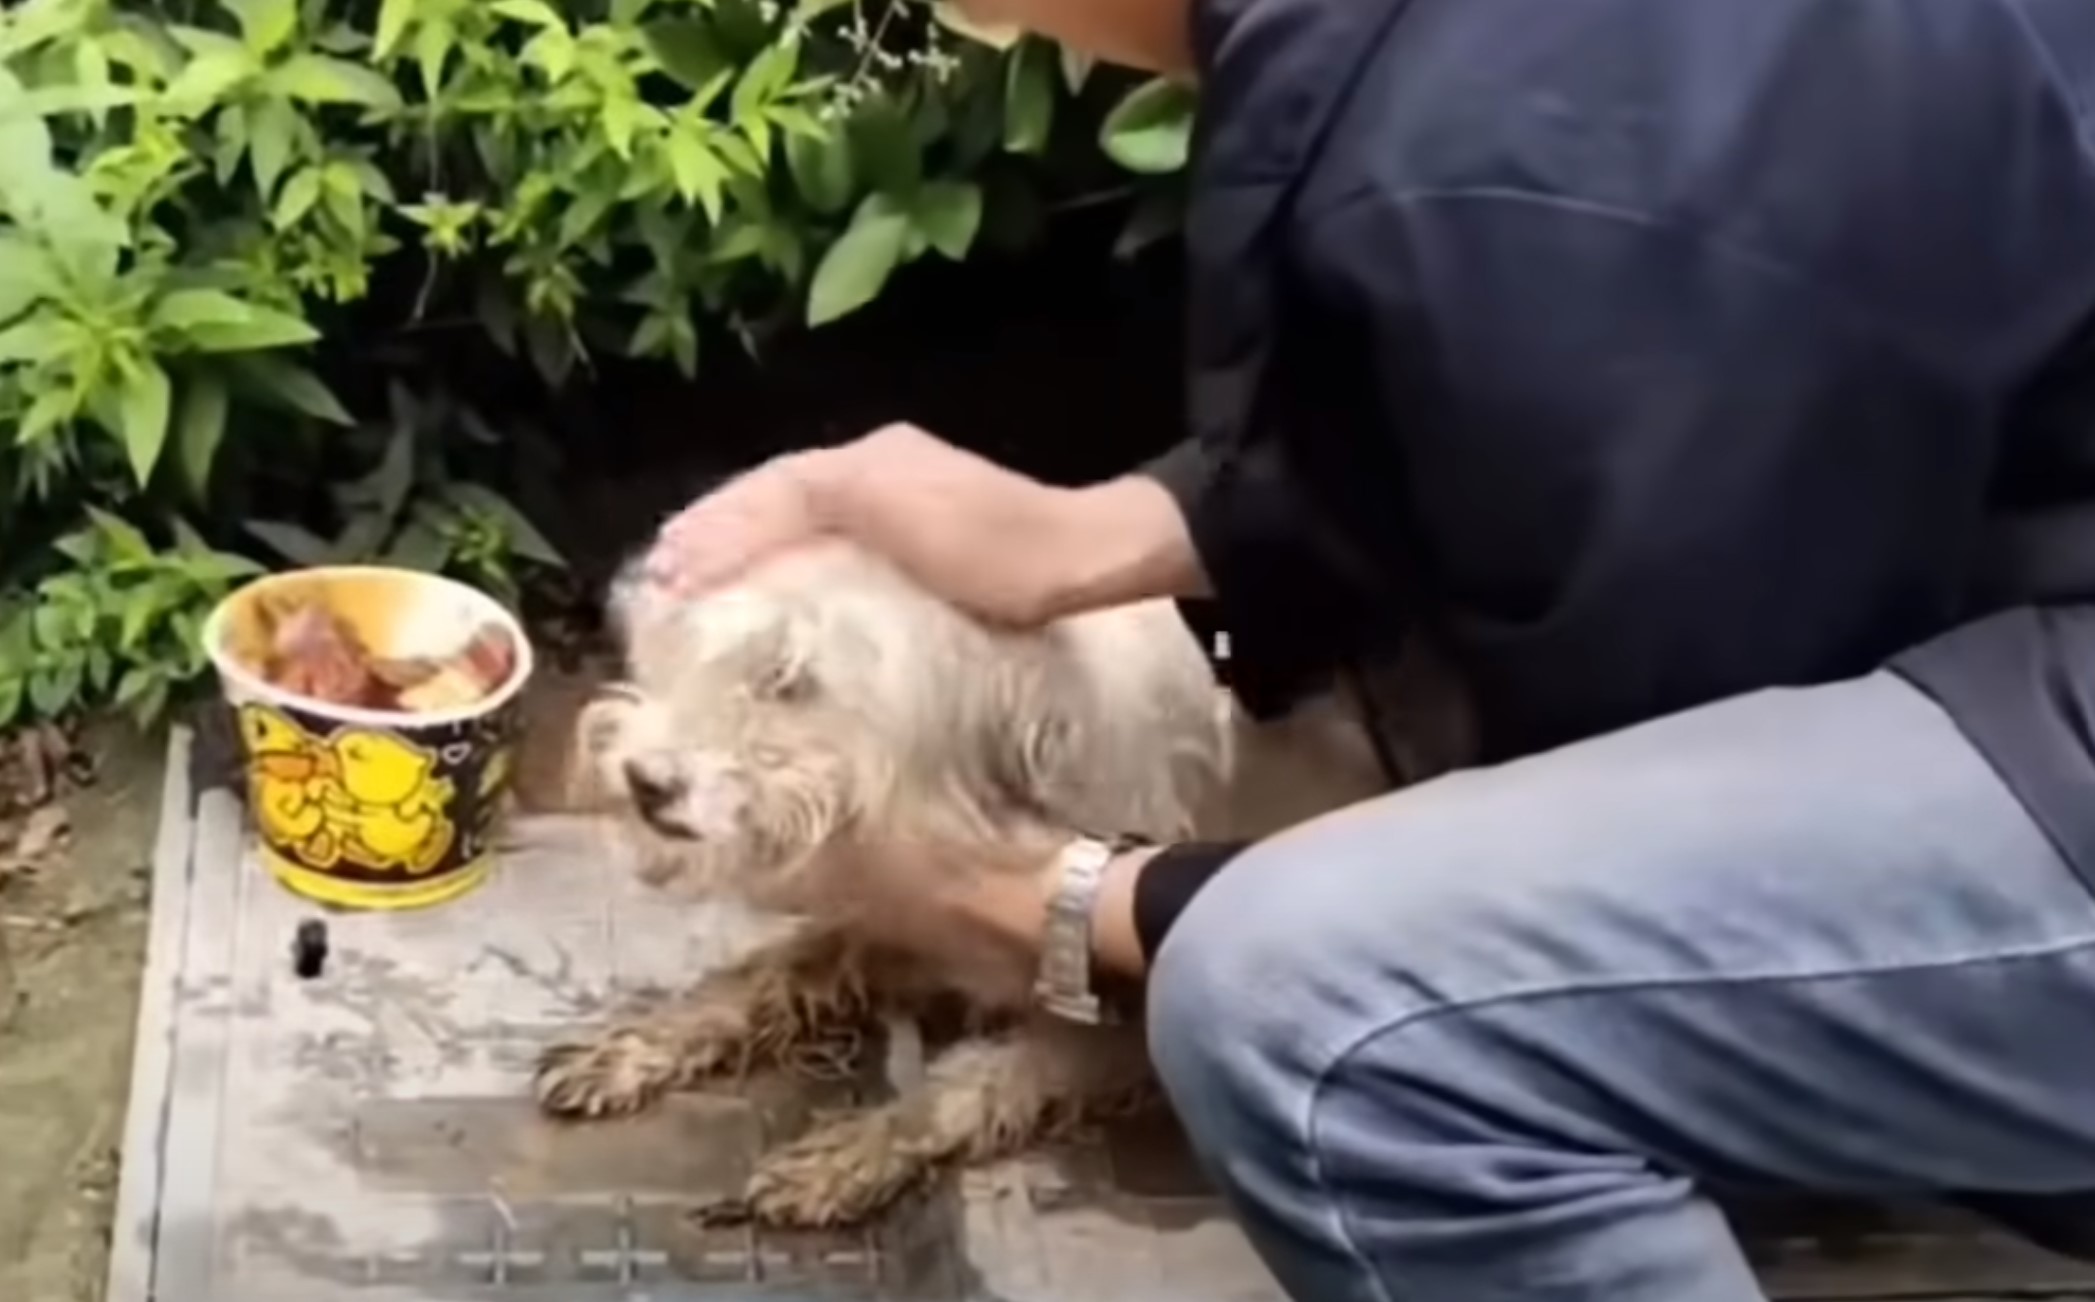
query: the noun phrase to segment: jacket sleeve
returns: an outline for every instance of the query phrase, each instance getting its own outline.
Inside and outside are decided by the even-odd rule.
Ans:
[[[1257,718],[1275,717],[1365,643],[1369,630],[1388,616],[1372,582],[1294,466],[1278,432],[1264,429],[1242,445],[1227,445],[1218,440],[1188,439],[1147,466],[1144,472],[1171,493],[1185,519],[1230,645],[1229,678],[1238,700]]]

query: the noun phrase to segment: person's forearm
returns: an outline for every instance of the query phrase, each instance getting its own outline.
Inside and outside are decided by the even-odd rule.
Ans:
[[[1206,580],[1183,518],[1171,494],[1151,479],[1134,475],[1075,490],[1046,485],[947,447],[940,456],[953,458],[953,483],[937,472],[900,493],[894,478],[877,473],[882,457],[894,455],[883,439],[929,437],[913,431],[903,435],[878,434],[842,447],[800,455],[797,466],[826,528],[885,556],[935,589],[1019,623],[1030,624],[1149,598],[1206,596]],[[995,573],[995,594],[972,592],[968,581]]]
[[[1071,562],[1058,571],[1062,579],[1043,595],[1047,618],[1053,618],[1155,598],[1187,598],[1208,596],[1207,580],[1183,518],[1173,497],[1154,480],[1140,476],[1127,476],[1087,488],[1071,490],[1057,507],[1061,517],[1059,530]]]

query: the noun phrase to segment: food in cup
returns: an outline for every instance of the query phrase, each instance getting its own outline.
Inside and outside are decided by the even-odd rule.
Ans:
[[[249,667],[265,681],[286,692],[326,704],[407,713],[436,713],[470,707],[498,690],[515,670],[516,652],[508,632],[493,621],[481,624],[456,651],[436,657],[387,658],[372,654],[349,621],[312,593],[295,593],[258,603],[257,614],[265,638],[261,662]]]

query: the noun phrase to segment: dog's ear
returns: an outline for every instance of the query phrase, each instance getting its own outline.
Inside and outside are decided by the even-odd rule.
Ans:
[[[758,700],[791,702],[811,696],[818,685],[817,668],[825,632],[820,611],[805,600],[768,593],[731,590],[694,607],[698,625],[698,655],[727,668]]]
[[[753,649],[749,679],[750,690],[759,700],[788,703],[806,700],[814,696],[819,685],[815,669],[820,632],[813,612],[795,607],[781,612],[782,618]]]
[[[1059,690],[1038,665],[1013,656],[996,665],[997,674],[980,715],[986,725],[990,748],[989,763],[993,780],[1012,802],[1055,820],[1089,817],[1089,792],[1094,777],[1086,761],[1096,746],[1087,745],[1079,691]]]
[[[1228,722],[1208,680],[1196,670],[1131,657],[1077,671],[1069,660],[1017,661],[991,717],[996,754],[993,764],[998,783],[1016,802],[1066,826],[1097,833],[1134,833],[1163,838],[1187,836],[1228,769]]]

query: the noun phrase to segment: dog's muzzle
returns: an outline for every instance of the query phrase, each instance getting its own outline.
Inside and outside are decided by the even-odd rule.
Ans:
[[[628,761],[623,767],[623,777],[631,800],[638,814],[658,830],[674,835],[688,834],[686,830],[674,825],[667,815],[688,795],[688,786],[680,776],[637,759]]]

